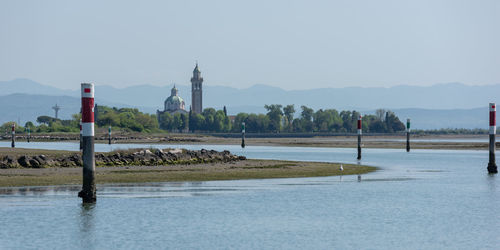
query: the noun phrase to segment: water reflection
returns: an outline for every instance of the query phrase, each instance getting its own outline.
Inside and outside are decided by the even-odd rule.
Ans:
[[[83,203],[80,207],[80,212],[79,216],[80,220],[79,226],[80,240],[80,245],[87,249],[95,247],[95,241],[96,237],[94,236],[95,228],[95,216],[96,204]]]
[[[23,187],[0,188],[0,195],[7,195],[30,196],[39,196],[51,194],[66,194],[70,192],[78,192],[80,188],[79,186],[74,186],[64,185],[62,186],[45,186]]]
[[[486,179],[486,183],[488,187],[489,191],[491,191],[491,193],[495,193],[496,189],[496,176],[499,174],[487,174]]]

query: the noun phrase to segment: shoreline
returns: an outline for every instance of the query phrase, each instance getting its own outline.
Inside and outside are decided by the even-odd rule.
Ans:
[[[364,174],[375,171],[379,168],[368,166],[349,164],[343,164],[344,171],[339,170],[340,163],[310,162],[250,159],[245,161],[210,163],[183,165],[151,166],[96,167],[96,184],[123,183],[175,182],[202,181],[231,180],[253,179],[317,177]],[[82,169],[77,167],[71,168],[48,168],[30,169],[22,168],[0,169],[0,187],[44,186],[63,185],[82,185]]]
[[[241,145],[241,138],[231,138],[219,137],[201,134],[187,134],[169,133],[167,134],[139,134],[119,135],[113,140],[113,144],[152,144],[177,145],[181,144],[186,145]],[[278,146],[301,147],[321,147],[344,148],[357,148],[357,135],[338,135],[340,136],[296,137],[288,137],[278,138],[274,137],[262,138],[246,138],[245,141],[247,146]],[[437,149],[460,150],[488,150],[489,145],[487,135],[412,135],[410,143],[412,149]],[[364,135],[362,138],[362,148],[377,148],[406,149],[406,136],[395,134],[393,135]],[[39,140],[33,137],[31,142],[79,142],[68,135],[53,134],[55,135],[43,135],[44,138],[51,138],[47,140]],[[107,139],[97,137],[96,143],[107,143]],[[500,138],[497,142],[497,147],[500,147]],[[17,142],[26,142],[26,140],[21,139]]]

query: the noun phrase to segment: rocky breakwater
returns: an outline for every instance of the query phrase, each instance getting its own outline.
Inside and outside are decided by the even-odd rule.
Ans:
[[[143,150],[125,151],[116,151],[108,153],[96,153],[96,166],[136,166],[140,165],[147,166],[157,166],[183,164],[214,163],[221,162],[230,162],[246,160],[245,156],[237,156],[232,154],[228,151],[200,150],[170,149],[141,149]],[[35,168],[58,167],[82,167],[82,161],[80,152],[75,154],[55,156],[45,155],[30,155],[12,156],[8,155],[0,157],[0,168]]]

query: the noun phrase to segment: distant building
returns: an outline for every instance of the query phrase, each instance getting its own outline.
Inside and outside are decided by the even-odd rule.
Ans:
[[[164,111],[157,110],[157,118],[159,123],[161,124],[161,118],[164,113],[168,113],[172,115],[179,113],[182,114],[187,114],[184,100],[180,97],[178,93],[178,89],[174,86],[171,91],[171,95],[165,100],[164,105]],[[193,71],[193,75],[191,79],[192,87],[192,100],[191,111],[196,114],[201,114],[203,109],[202,102],[202,87],[203,79],[197,63]]]
[[[191,78],[192,88],[192,103],[191,107],[193,113],[198,114],[202,113],[203,109],[202,102],[202,87],[203,79],[201,76],[201,71],[199,70],[198,63],[196,63],[196,65],[193,71],[193,77]]]
[[[175,85],[174,86],[171,90],[171,95],[165,100],[164,105],[164,109],[163,111],[157,110],[157,116],[159,123],[160,121],[160,116],[166,112],[172,115],[177,114],[175,113],[187,114],[188,112],[185,108],[185,103],[183,99],[179,96],[179,92]]]

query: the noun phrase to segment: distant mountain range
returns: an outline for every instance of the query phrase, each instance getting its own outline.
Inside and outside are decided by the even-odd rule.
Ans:
[[[337,88],[328,88],[305,90],[293,90],[289,91],[265,85],[255,85],[249,88],[241,89],[219,86],[204,85],[204,107],[221,108],[226,106],[230,114],[242,112],[265,113],[264,104],[295,104],[296,110],[300,110],[301,104],[316,109],[334,108],[338,110],[358,110],[364,113],[373,113],[376,108],[392,109],[401,119],[411,117],[414,128],[430,129],[435,128],[487,128],[487,108],[488,102],[498,102],[500,93],[500,85],[472,86],[456,83],[446,83],[426,87],[410,86],[399,86],[387,88],[363,88],[359,87]],[[35,120],[38,115],[53,115],[54,111],[50,108],[57,103],[61,106],[60,118],[69,119],[73,113],[79,112],[80,102],[80,91],[61,89],[41,84],[28,79],[17,79],[0,82],[0,122]],[[162,109],[164,100],[169,96],[172,85],[163,86],[141,85],[124,88],[117,88],[97,85],[95,90],[96,103],[104,105],[120,107],[135,107],[145,112],[153,113],[158,109]],[[189,107],[191,94],[189,85],[177,85],[181,95]]]

